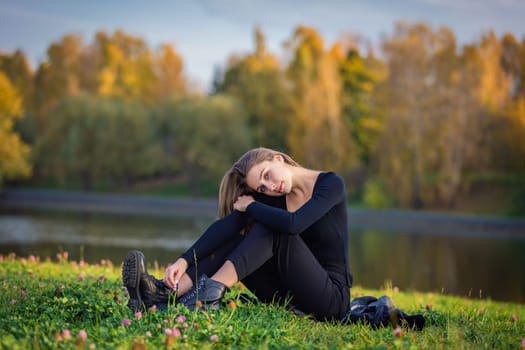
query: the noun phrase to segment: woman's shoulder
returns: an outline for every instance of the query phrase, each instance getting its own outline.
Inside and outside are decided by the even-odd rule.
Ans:
[[[343,177],[336,173],[337,172],[329,171],[327,172],[321,172],[318,177],[316,183],[314,187],[314,192],[326,192],[332,195],[339,193],[346,193],[346,188],[345,183]]]
[[[331,171],[321,171],[317,179],[317,183],[339,183],[344,184],[344,180],[342,176],[335,172]]]

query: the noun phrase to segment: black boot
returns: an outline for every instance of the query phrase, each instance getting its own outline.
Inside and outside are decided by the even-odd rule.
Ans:
[[[143,253],[136,250],[128,252],[122,268],[122,280],[128,291],[130,298],[127,306],[134,311],[142,311],[145,309],[157,304],[168,304],[170,296],[174,293],[161,281],[148,274]]]
[[[227,289],[225,285],[217,281],[210,279],[206,275],[202,275],[197,282],[197,284],[188,292],[179,298],[176,302],[183,304],[190,310],[194,310],[197,306],[198,302],[200,302],[199,308],[206,310],[218,310],[220,305],[220,301],[224,295]]]

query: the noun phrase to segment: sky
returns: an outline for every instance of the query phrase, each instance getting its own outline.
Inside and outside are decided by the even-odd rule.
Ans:
[[[164,43],[172,44],[184,59],[185,73],[196,86],[206,90],[210,85],[215,67],[224,67],[231,54],[246,54],[254,50],[254,28],[258,25],[266,37],[268,50],[278,56],[284,55],[283,43],[291,37],[295,28],[300,24],[315,27],[324,39],[327,47],[347,33],[358,33],[377,45],[383,37],[393,34],[395,22],[402,20],[412,22],[424,21],[436,29],[445,26],[452,30],[460,43],[472,43],[478,41],[482,34],[492,30],[499,36],[504,33],[512,33],[519,39],[525,38],[525,0],[300,0],[149,0],[0,0],[0,52],[10,53],[17,49],[23,50],[35,68],[38,63],[46,60],[46,51],[50,44],[59,40],[66,34],[79,34],[87,44],[93,41],[95,33],[102,30],[111,33],[120,28],[128,34],[144,38],[152,50]]]

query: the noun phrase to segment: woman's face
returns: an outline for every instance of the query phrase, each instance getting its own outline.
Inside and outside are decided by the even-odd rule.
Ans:
[[[254,191],[270,196],[280,196],[285,195],[291,191],[291,174],[283,159],[280,155],[276,155],[272,161],[264,161],[253,166],[247,173],[246,180],[247,185]]]

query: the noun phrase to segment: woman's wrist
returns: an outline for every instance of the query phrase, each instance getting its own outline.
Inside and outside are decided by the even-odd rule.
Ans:
[[[183,257],[179,257],[175,263],[180,263],[184,265],[186,269],[188,268],[189,264],[189,262]]]

